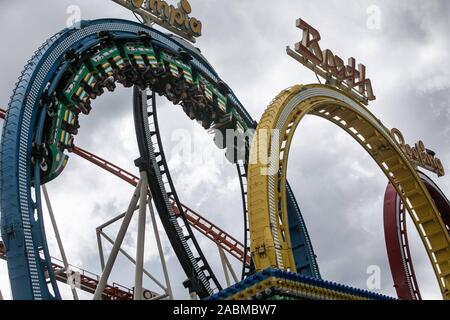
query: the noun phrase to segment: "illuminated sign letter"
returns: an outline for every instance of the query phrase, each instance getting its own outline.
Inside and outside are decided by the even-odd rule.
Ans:
[[[189,41],[194,42],[196,37],[200,37],[202,33],[202,23],[197,19],[188,15],[192,12],[192,8],[188,0],[180,0],[177,6],[171,5],[165,0],[112,0],[141,15],[146,23],[155,23],[184,38]]]
[[[299,18],[296,23],[298,28],[303,29],[303,35],[302,42],[295,44],[295,50],[313,62],[317,64],[321,64],[323,59],[323,55],[319,43],[321,39],[320,33],[314,28],[303,20]]]
[[[296,26],[303,31],[303,36],[301,42],[295,44],[295,51],[287,47],[287,53],[296,60],[311,70],[317,75],[325,79],[327,84],[337,87],[342,90],[346,91],[361,102],[367,105],[369,101],[375,100],[376,98],[373,91],[370,79],[366,78],[366,67],[362,64],[358,64],[358,70],[356,66],[356,60],[352,57],[348,59],[347,66],[341,58],[328,49],[322,51],[319,43],[321,36],[318,30],[317,30],[302,19],[296,20]]]
[[[393,128],[390,133],[392,137],[413,165],[418,166],[435,173],[440,177],[445,175],[444,168],[440,159],[436,157],[434,152],[427,149],[422,141],[418,141],[415,146],[411,146],[405,143],[405,140],[401,132],[397,129]]]

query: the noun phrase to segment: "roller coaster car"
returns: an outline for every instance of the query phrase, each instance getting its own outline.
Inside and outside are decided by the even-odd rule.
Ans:
[[[123,47],[124,55],[126,59],[130,62],[134,70],[130,73],[132,78],[128,79],[135,84],[137,84],[141,89],[145,89],[148,84],[155,85],[157,81],[159,75],[164,71],[160,69],[160,66],[156,58],[155,52],[149,41],[147,41],[147,44],[143,43],[126,43]]]
[[[45,124],[45,131],[47,134],[44,138],[45,155],[39,154],[41,161],[41,173],[43,181],[46,182],[50,181],[58,176],[63,170],[67,164],[68,158],[64,153],[64,150],[73,151],[73,135],[77,135],[79,126],[78,117],[71,109],[61,102],[57,102],[56,111],[53,117],[48,117]]]
[[[72,74],[72,78],[68,81],[75,84],[75,86],[80,86],[88,95],[90,99],[94,99],[103,93],[103,89],[101,85],[98,80],[97,72],[90,69],[85,63],[84,59],[77,57],[75,62],[71,62],[69,70]]]
[[[64,55],[64,60],[68,62],[69,64],[69,69],[71,72],[75,72],[78,70],[82,63],[80,59],[80,56],[74,51],[76,50],[70,49],[72,50],[68,50]]]
[[[197,119],[201,120],[207,117],[211,118],[211,116],[204,116],[209,113],[209,108],[208,103],[205,97],[197,92],[196,96],[192,94],[187,97],[189,98],[184,99],[181,104],[185,113],[186,113],[191,120]]]
[[[211,126],[213,123],[214,122],[209,113],[204,112],[200,114],[200,115],[197,119],[197,121],[201,124],[203,128],[207,130],[211,128]]]
[[[183,110],[186,114],[191,120],[197,120],[205,129],[209,129],[210,128],[213,121],[210,114],[206,109],[201,107],[199,104],[194,101],[190,99],[186,100],[184,100],[181,104],[183,108]]]
[[[86,61],[91,70],[95,70],[100,83],[101,81],[105,86],[108,85],[110,90],[116,87],[111,85],[111,81],[107,79],[113,79],[122,83],[126,82],[126,78],[122,78],[121,73],[125,68],[126,64],[117,46],[113,45],[115,46],[110,46],[103,49],[93,55]],[[105,81],[110,82],[105,84]]]
[[[204,92],[206,88],[206,84],[200,76],[196,74],[193,84],[189,88],[187,92],[188,96],[187,100],[192,101],[196,106],[197,113],[210,113],[212,108],[209,104]]]
[[[115,90],[116,86],[114,77],[109,77],[103,81],[102,84],[103,86],[107,88],[108,91],[113,92]]]
[[[41,182],[46,183],[54,179],[61,174],[64,169],[67,165],[69,157],[62,152],[57,146],[53,145],[48,147],[49,152],[46,158],[46,164],[47,164],[46,168],[41,168]]]
[[[191,96],[191,92],[193,85],[193,81],[192,70],[189,64],[183,62],[183,58],[180,56],[177,57],[162,50],[159,54],[158,59],[159,63],[165,69],[167,77],[165,79],[164,87],[162,88],[169,100],[176,104],[187,99]]]
[[[241,145],[245,137],[245,133],[248,128],[247,127],[242,119],[234,108],[232,108],[229,113],[222,117],[212,128],[215,132],[214,141],[217,147],[221,149],[227,148],[228,154],[231,154],[232,148],[234,153],[242,153],[242,147],[239,147],[236,140],[231,142],[227,140],[229,133],[231,133],[226,130],[234,130],[234,134],[231,135],[232,137],[237,139]]]
[[[47,106],[47,113],[48,117],[53,118],[55,115],[57,111],[58,101],[56,95],[56,93],[48,94],[48,90],[46,90],[44,94],[42,96],[40,102],[40,106],[42,107]]]
[[[64,103],[68,104],[72,104],[78,108],[83,114],[89,114],[91,108],[89,99],[89,95],[86,91],[81,85],[82,75],[81,70],[71,78],[68,83],[60,93],[59,97]]]
[[[189,103],[184,104],[184,110],[191,119],[196,119],[205,129],[209,129],[213,124],[217,123],[226,112],[227,108],[228,99],[218,91],[218,89],[207,80],[199,74],[197,74],[194,79],[193,86],[189,89],[188,98]]]
[[[195,103],[194,103],[191,101],[184,101],[183,100],[182,105],[183,110],[190,119],[193,120],[195,119],[196,115],[197,112]]]
[[[73,148],[73,139],[72,135],[76,135],[80,126],[78,120],[78,116],[62,103],[58,105],[57,115],[52,119],[52,124],[50,132],[52,133],[47,142],[49,145],[58,144],[62,152],[66,148]]]
[[[92,74],[88,74],[79,85],[85,90],[88,95],[90,99],[96,99],[96,98],[104,93],[103,87],[98,83],[94,80],[93,81],[94,77]]]
[[[248,129],[246,125],[235,108],[231,108],[229,112],[222,116],[218,122],[213,126],[213,129],[218,129],[222,130],[231,129],[235,130],[241,135],[243,135],[246,131]]]
[[[100,40],[100,48],[103,49],[110,47],[114,44],[114,39],[110,32],[108,31],[103,31],[100,31],[97,35]]]
[[[228,98],[219,91],[217,87],[200,75],[198,75],[195,82],[200,90],[203,94],[207,102],[210,106],[209,108],[211,112],[211,117],[214,121],[218,121],[227,111]]]
[[[130,44],[126,45],[125,49],[125,53],[126,57],[132,61],[132,65],[138,70],[143,82],[151,86],[156,86],[158,82],[160,77],[164,75],[165,71],[164,67],[160,65],[157,59],[156,54],[153,48],[151,41],[151,37],[144,32],[139,32],[138,34],[142,40],[142,44]]]
[[[92,68],[97,71],[97,75],[103,87],[105,87],[110,91],[114,91],[116,87],[115,82],[116,81],[120,83],[125,87],[132,87],[135,75],[121,45],[107,32],[102,31],[97,36],[102,40],[99,46],[100,50],[94,54],[90,54],[89,62],[91,67]]]
[[[212,129],[217,130],[223,130],[230,129],[232,128],[233,120],[233,114],[231,113],[229,113],[224,116],[223,116],[216,122],[212,128]]]
[[[193,58],[191,54],[181,49],[179,49],[178,52],[180,58],[183,63],[188,64],[193,60]]]
[[[231,92],[228,86],[222,81],[218,81],[217,86],[217,88],[221,94],[225,96],[231,93]]]

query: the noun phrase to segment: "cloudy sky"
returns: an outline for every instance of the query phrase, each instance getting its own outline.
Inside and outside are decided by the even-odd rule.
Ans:
[[[447,169],[450,162],[450,69],[446,65],[450,60],[449,20],[450,4],[447,0],[416,1],[296,0],[273,2],[257,0],[236,1],[212,0],[192,0],[193,14],[203,21],[203,35],[197,44],[223,79],[228,83],[255,119],[259,119],[271,99],[283,89],[294,84],[318,82],[313,74],[286,55],[285,48],[300,40],[301,35],[294,22],[300,16],[321,31],[323,48],[330,48],[342,58],[353,56],[367,66],[367,74],[371,79],[377,99],[369,107],[387,126],[400,128],[409,144],[422,139],[428,147],[436,151]],[[306,220],[324,278],[366,289],[367,267],[376,265],[381,269],[381,293],[395,295],[386,255],[382,222],[383,196],[387,181],[380,170],[359,145],[337,127],[320,119],[310,117],[303,122],[296,133],[289,163],[288,176]],[[219,160],[222,153],[213,146],[212,137],[188,119],[180,109],[161,100],[160,107],[161,128],[172,174],[182,201],[239,239],[243,238],[239,187],[234,167]],[[134,189],[79,158],[72,156],[68,167],[62,176],[48,186],[70,263],[96,273],[100,271],[94,229],[103,222],[125,210]],[[82,20],[112,17],[135,20],[132,14],[109,0],[12,1],[0,0],[0,22],[2,71],[0,75],[0,106],[7,106],[14,85],[25,63],[42,42],[65,26],[70,16],[66,11],[74,5],[80,7]],[[115,93],[102,96],[94,102],[92,115],[81,120],[82,128],[74,143],[136,173],[132,162],[138,155],[134,135],[131,107],[131,90],[118,88]],[[410,239],[416,271],[423,296],[427,299],[441,298],[433,272],[414,227],[410,224]],[[163,237],[176,298],[188,298],[181,284],[184,277],[167,240]],[[112,281],[133,287],[133,267],[121,258],[112,275]],[[155,243],[149,232],[146,249],[146,267],[157,276],[161,275]],[[199,236],[200,243],[217,274],[221,271],[216,247],[210,241]],[[0,289],[6,299],[10,298],[6,264],[0,261]],[[188,137],[193,155],[203,154],[206,160],[179,154],[180,137]],[[136,223],[132,224],[125,246],[132,254],[136,238]],[[59,256],[51,228],[46,227],[53,256]],[[444,191],[450,189],[450,177],[435,179]],[[60,285],[65,297],[70,297],[67,287]],[[118,230],[113,227],[106,231],[112,237]],[[146,288],[157,289],[150,281],[146,280]],[[239,263],[232,260],[236,270],[240,270]]]

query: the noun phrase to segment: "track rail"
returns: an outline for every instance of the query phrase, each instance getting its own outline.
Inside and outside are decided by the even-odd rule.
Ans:
[[[104,291],[103,296],[103,300],[132,300],[134,292],[133,289],[115,283],[111,284],[107,284]],[[98,275],[77,267],[71,266],[71,272],[79,272],[80,276],[80,289],[86,292],[93,294],[98,285],[99,277]],[[53,258],[52,266],[52,270],[54,271],[57,280],[62,283],[68,283],[69,274],[65,268],[59,263],[55,262],[56,258]],[[7,261],[6,253],[6,249],[3,242],[0,241],[0,259]],[[158,294],[152,292],[152,295],[156,297]]]
[[[408,241],[405,206],[392,184],[388,184],[385,194],[384,209],[384,221],[385,239],[389,262],[395,288],[399,299],[408,300],[421,300],[421,295],[414,269]],[[436,184],[426,175],[422,172],[418,171],[419,176],[426,187],[438,209],[444,223],[450,235],[450,202]]]
[[[395,188],[389,183],[385,193],[384,208],[384,221],[385,239],[389,263],[394,282],[394,287],[396,290],[398,298],[404,300],[421,300],[421,294],[417,282],[409,249],[409,244],[407,236],[407,229],[405,211],[404,205],[398,197]]]
[[[250,247],[250,231],[248,221],[248,203],[247,198],[248,194],[247,189],[247,170],[248,166],[244,163],[239,160],[236,164],[241,191],[242,204],[243,208],[244,233],[244,250],[245,256],[251,252]],[[249,264],[247,261],[241,260],[243,262],[242,266],[242,270],[241,279],[242,280],[247,276],[251,275],[254,271],[254,266],[251,260]]]
[[[183,284],[191,292],[195,292],[201,298],[206,298],[216,291],[222,289],[199,245],[186,217],[182,214],[178,216],[172,208],[176,207],[181,213],[183,209],[171,177],[165,156],[160,133],[157,115],[156,98],[155,93],[151,91],[140,91],[135,85],[133,93],[133,110],[137,140],[141,158],[136,161],[141,171],[147,172],[149,185],[154,202],[173,249],[177,256],[188,278]]]

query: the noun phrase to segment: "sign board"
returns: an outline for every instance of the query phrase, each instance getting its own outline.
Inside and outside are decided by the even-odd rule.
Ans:
[[[343,59],[336,55],[329,49],[322,50],[319,43],[321,39],[320,33],[314,28],[302,19],[298,19],[296,23],[297,27],[303,31],[303,37],[301,41],[295,45],[295,51],[287,47],[287,54],[301,63],[326,80],[326,83],[349,93],[359,101],[367,105],[369,101],[376,100],[370,79],[366,78],[366,68],[363,64],[359,64],[356,68],[356,60],[352,57],[348,59],[348,63],[346,65]]]
[[[143,18],[145,23],[150,25],[155,23],[191,42],[195,43],[195,39],[201,36],[202,32],[202,22],[195,18],[189,16],[193,10],[188,0],[181,0],[177,6],[171,5],[167,2],[163,0],[112,0],[115,2],[138,14]]]
[[[408,158],[413,165],[421,167],[438,175],[438,177],[444,176],[445,174],[444,168],[440,159],[436,157],[435,152],[432,151],[426,148],[423,142],[419,141],[413,146],[406,144],[403,135],[398,129],[394,128],[391,131],[391,136],[396,142]]]

